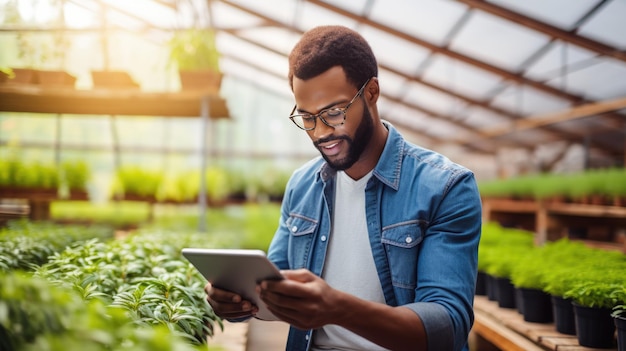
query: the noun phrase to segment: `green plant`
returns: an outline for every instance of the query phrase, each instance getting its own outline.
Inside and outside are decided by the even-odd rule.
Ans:
[[[621,287],[619,283],[594,281],[587,281],[585,282],[580,282],[576,284],[564,294],[564,297],[570,299],[579,305],[587,307],[591,307],[612,309],[616,305],[616,301],[612,294],[612,292]]]
[[[87,184],[90,177],[90,172],[87,164],[81,161],[66,161],[60,166],[35,162],[26,162],[19,160],[15,155],[0,161],[0,186],[27,188],[52,189],[60,190],[65,189],[66,191],[75,190],[86,190]]]
[[[505,278],[510,278],[517,261],[531,250],[533,246],[533,237],[532,233],[521,230],[509,228],[504,228],[494,222],[489,222],[484,224],[482,228],[481,239],[478,251],[478,269],[493,276]]]
[[[113,194],[118,195],[156,196],[163,180],[163,172],[147,170],[134,166],[126,166],[117,170],[115,180],[112,187]]]
[[[86,191],[88,182],[91,176],[89,168],[87,164],[83,161],[75,161],[73,162],[67,161],[61,164],[61,181],[65,188],[70,191],[75,190]]]
[[[216,46],[215,33],[212,29],[191,29],[182,31],[175,33],[168,43],[170,50],[170,62],[175,64],[179,70],[206,70],[220,71],[219,62],[220,56]]]
[[[106,243],[94,240],[66,248],[63,252],[54,254],[48,263],[40,267],[35,274],[57,284],[71,287],[87,299],[97,298],[124,311],[139,323],[149,325],[164,325],[169,329],[179,332],[194,343],[203,343],[206,337],[212,335],[214,325],[222,325],[220,321],[206,301],[203,289],[205,281],[190,263],[183,259],[180,253],[181,249],[188,246],[201,247],[205,245],[217,246],[206,235],[194,234],[146,232]]]
[[[517,259],[511,271],[511,282],[516,288],[537,289],[541,290],[545,287],[543,277],[546,270],[551,268],[546,264],[544,252],[541,248],[533,248]]]
[[[80,243],[93,238],[107,239],[113,236],[112,229],[102,226],[60,226],[44,222],[31,222],[27,220],[18,220],[9,222],[6,228],[0,229],[0,271],[6,271],[19,269],[24,270],[31,270],[47,262],[50,256],[65,249],[69,245]]]
[[[218,203],[226,199],[230,193],[229,181],[227,172],[220,168],[212,167],[207,170],[205,175],[207,195],[208,199],[216,203]]]
[[[479,182],[479,189],[482,196],[493,197],[533,197],[539,199],[551,197],[563,197],[571,199],[578,199],[592,195],[602,195],[606,197],[622,197],[626,195],[626,186],[624,180],[626,176],[626,168],[611,168],[609,169],[596,169],[570,174],[546,174],[530,175],[507,179]]]
[[[116,228],[122,228],[137,227],[139,224],[144,223],[149,219],[150,213],[150,204],[144,202],[128,201],[122,201],[103,203],[96,203],[88,201],[56,201],[51,203],[50,210],[50,216],[52,220],[63,222],[74,221],[90,223],[96,223],[109,226]]]
[[[175,350],[184,351],[201,350],[183,340],[178,333],[172,331],[164,325],[137,324],[135,320],[129,318],[123,310],[105,306],[99,299],[83,300],[77,294],[63,287],[53,285],[42,279],[21,273],[0,274],[0,345],[0,349],[7,351],[28,350],[62,350],[67,351],[90,350],[98,351],[113,350],[125,350],[134,351],[147,350],[156,351]]]
[[[611,294],[611,296],[614,300],[616,304],[613,308],[611,315],[615,318],[622,318],[626,319],[626,285],[622,285],[617,287]]]

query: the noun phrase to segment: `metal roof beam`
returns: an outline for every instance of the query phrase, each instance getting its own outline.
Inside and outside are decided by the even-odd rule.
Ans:
[[[520,84],[531,86],[536,89],[552,95],[575,103],[579,103],[583,101],[583,97],[563,91],[538,81],[530,79],[520,74],[509,71],[470,57],[449,49],[445,47],[441,47],[407,33],[392,28],[337,7],[320,0],[306,0],[309,2],[370,26],[377,29],[412,43],[426,48],[434,52],[460,61],[479,68],[497,75],[507,80]]]
[[[496,16],[532,29],[562,41],[576,45],[601,55],[608,56],[626,62],[626,52],[620,50],[612,46],[604,44],[594,40],[575,34],[578,28],[571,31],[567,31],[551,25],[499,6],[484,0],[456,0],[462,3],[490,14]]]

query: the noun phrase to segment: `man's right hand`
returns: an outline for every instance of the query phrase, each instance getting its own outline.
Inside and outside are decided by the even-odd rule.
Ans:
[[[207,301],[212,307],[216,315],[224,319],[234,319],[249,318],[254,316],[258,311],[258,307],[247,300],[243,300],[241,296],[232,292],[212,287],[212,286],[209,282],[204,288],[207,295]]]

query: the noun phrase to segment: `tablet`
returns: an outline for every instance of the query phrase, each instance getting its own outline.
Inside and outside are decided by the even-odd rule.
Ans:
[[[182,253],[211,284],[217,288],[234,292],[242,296],[242,298],[250,301],[257,306],[259,310],[256,317],[265,320],[279,320],[267,308],[255,291],[258,282],[269,279],[283,279],[277,267],[267,259],[265,253],[261,250],[229,249],[215,249],[183,248]]]

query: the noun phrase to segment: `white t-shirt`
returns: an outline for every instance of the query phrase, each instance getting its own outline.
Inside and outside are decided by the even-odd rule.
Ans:
[[[385,303],[383,292],[378,276],[369,242],[365,210],[365,188],[371,176],[371,172],[362,178],[355,181],[342,171],[338,171],[337,176],[334,219],[322,277],[332,287],[366,300]],[[313,350],[366,350],[377,351],[385,349],[341,327],[334,325],[328,325],[315,331],[313,335]]]

